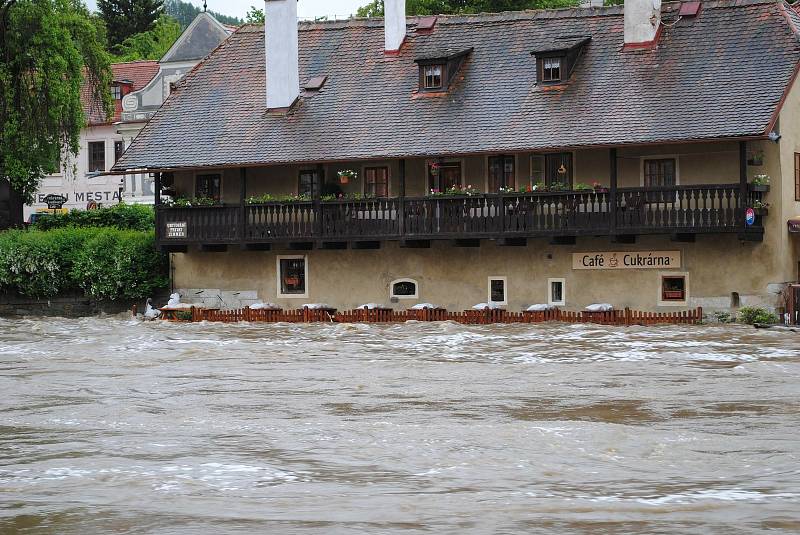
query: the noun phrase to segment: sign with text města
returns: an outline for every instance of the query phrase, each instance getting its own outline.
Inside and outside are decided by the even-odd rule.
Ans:
[[[187,222],[184,221],[180,222],[170,222],[166,223],[166,238],[170,239],[185,238],[187,237]]]
[[[50,194],[44,197],[43,202],[47,204],[48,209],[52,210],[56,210],[61,209],[68,199],[64,195]]]
[[[573,253],[573,270],[619,270],[642,269],[676,269],[681,267],[681,251],[653,251],[629,252],[597,252]]]

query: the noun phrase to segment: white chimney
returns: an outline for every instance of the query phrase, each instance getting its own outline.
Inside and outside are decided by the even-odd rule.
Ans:
[[[624,4],[624,39],[625,45],[634,45],[650,43],[656,40],[661,21],[661,0],[626,0]]]
[[[265,0],[265,38],[266,60],[266,97],[268,109],[280,109],[290,107],[299,96],[300,87],[299,76],[298,37],[297,0]]]
[[[390,53],[397,53],[399,50],[406,36],[406,4],[405,0],[384,0],[384,7],[385,43],[385,52]]]

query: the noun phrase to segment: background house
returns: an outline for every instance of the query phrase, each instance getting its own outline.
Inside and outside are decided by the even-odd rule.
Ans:
[[[45,177],[36,195],[34,204],[23,208],[26,220],[32,213],[48,208],[43,199],[50,194],[59,194],[67,198],[65,209],[84,209],[95,204],[115,204],[122,200],[134,204],[154,204],[153,179],[150,173],[129,173],[122,176],[106,174],[146,123],[169,96],[172,86],[230,35],[233,29],[220,23],[209,14],[204,12],[199,14],[160,61],[140,61],[112,64],[113,80],[111,90],[114,98],[115,112],[111,121],[107,120],[97,104],[92,102],[88,91],[84,91],[83,100],[88,123],[81,133],[79,154],[62,162],[60,173]]]

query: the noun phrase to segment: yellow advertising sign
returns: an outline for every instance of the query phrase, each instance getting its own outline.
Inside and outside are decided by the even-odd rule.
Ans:
[[[573,270],[615,270],[638,269],[676,269],[681,267],[681,251],[628,251],[626,252],[597,252],[573,253]]]

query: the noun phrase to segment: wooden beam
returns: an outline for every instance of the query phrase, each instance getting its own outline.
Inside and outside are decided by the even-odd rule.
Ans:
[[[609,201],[611,213],[609,220],[610,232],[613,236],[616,231],[617,223],[618,201],[617,197],[618,193],[618,177],[617,154],[617,149],[612,147],[609,151],[609,170],[610,176]]]
[[[745,210],[748,200],[748,186],[747,181],[748,177],[747,168],[747,141],[739,141],[739,172],[740,176],[739,193],[739,202],[737,206],[737,217],[741,222],[741,227],[746,230],[745,214]]]

